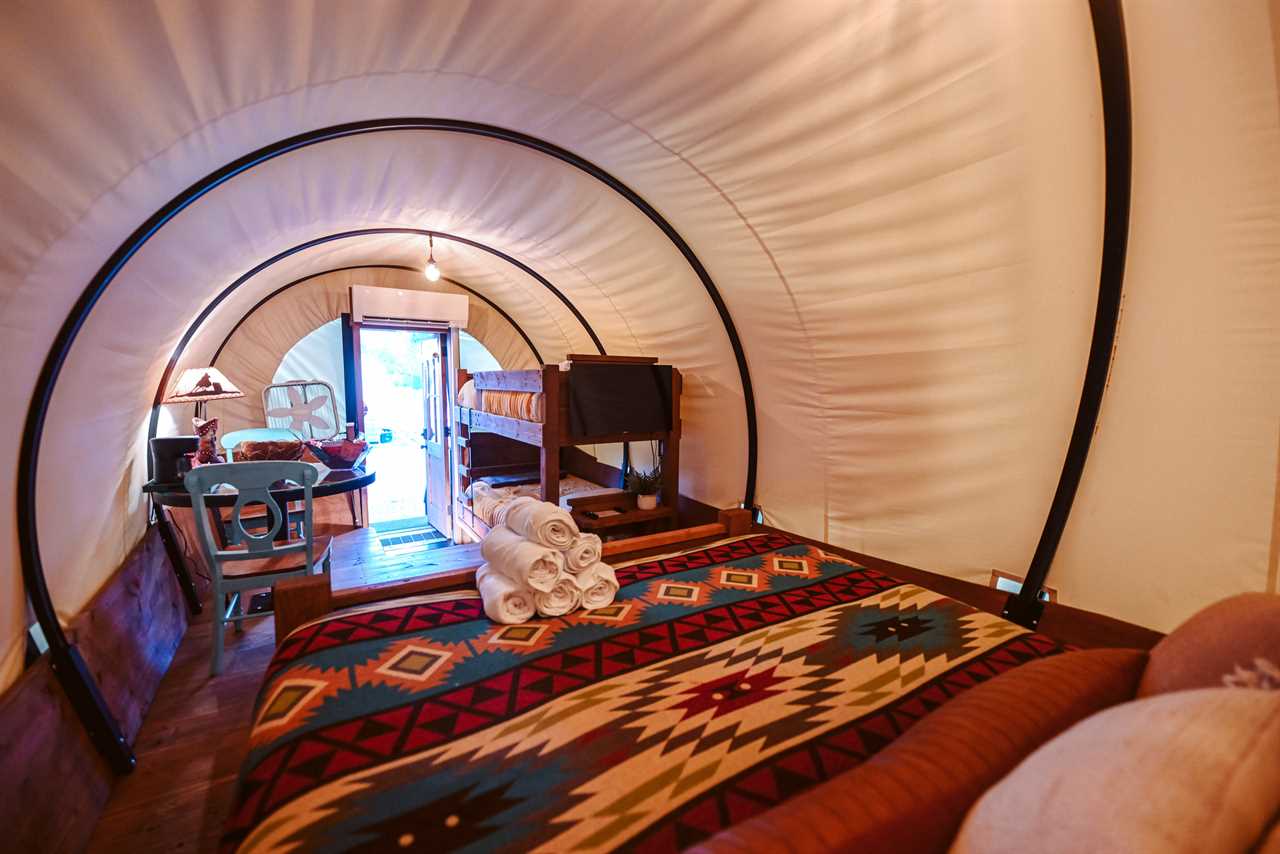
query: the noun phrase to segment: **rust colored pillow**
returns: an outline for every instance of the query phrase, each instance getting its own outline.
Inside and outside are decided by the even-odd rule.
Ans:
[[[1172,691],[1206,687],[1236,686],[1280,689],[1280,594],[1248,593],[1228,598],[1200,611],[1160,641],[1150,652],[1150,664],[1139,686],[1138,695],[1143,697]]]
[[[1145,651],[1106,649],[1067,653],[1025,664],[969,690],[944,704],[863,764],[783,804],[723,832],[693,850],[707,852],[782,851],[791,852],[946,852],[970,805],[1034,750],[1083,718],[1131,698],[1146,662]]]

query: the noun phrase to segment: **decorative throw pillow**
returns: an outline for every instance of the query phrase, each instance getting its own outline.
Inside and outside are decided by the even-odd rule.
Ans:
[[[1202,610],[1170,633],[1151,650],[1150,663],[1141,681],[1137,696],[1143,697],[1171,691],[1210,687],[1250,687],[1280,689],[1280,599],[1279,595],[1254,592],[1233,596]]]
[[[980,800],[969,813],[951,850],[955,854],[974,852],[1214,852],[1218,854],[1254,851],[1270,832],[1280,804],[1280,693],[1247,689],[1215,688],[1174,692],[1127,703],[1089,717],[1034,752]]]
[[[217,442],[219,421],[216,417],[203,421],[194,417],[192,421],[198,442],[195,458],[197,464],[223,463],[224,459],[218,452]]]

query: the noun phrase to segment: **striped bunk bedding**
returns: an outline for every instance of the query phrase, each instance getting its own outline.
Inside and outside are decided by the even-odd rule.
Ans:
[[[612,607],[507,627],[486,620],[477,593],[436,594],[332,615],[298,629],[279,647],[258,698],[250,744],[223,847],[247,852],[275,850],[675,851],[785,800],[861,762],[948,698],[1023,662],[1062,651],[1055,642],[999,618],[780,534],[757,534],[618,568],[621,591]]]
[[[544,395],[539,392],[487,390],[477,392],[478,408],[487,413],[529,421],[541,423],[545,422]]]

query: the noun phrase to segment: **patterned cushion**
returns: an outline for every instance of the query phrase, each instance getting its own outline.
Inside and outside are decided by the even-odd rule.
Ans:
[[[1094,650],[1067,654],[1028,663],[958,696],[914,725],[906,734],[856,768],[814,789],[810,794],[725,831],[696,850],[703,852],[738,852],[772,850],[795,852],[945,852],[970,806],[992,785],[1041,744],[1090,714],[1131,698],[1146,660],[1145,652],[1126,650]]]
[[[955,854],[1013,852],[1243,852],[1257,849],[1280,807],[1280,692],[1220,688],[1176,692],[1127,703],[1086,719],[1033,754],[978,802],[967,818],[952,850]]]

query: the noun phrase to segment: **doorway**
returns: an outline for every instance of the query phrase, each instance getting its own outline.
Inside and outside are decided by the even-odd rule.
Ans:
[[[385,552],[413,551],[450,545],[451,531],[445,378],[448,359],[448,337],[446,332],[400,327],[375,327],[361,326],[355,340],[357,346],[363,431],[371,449],[365,464],[378,475],[368,492],[368,524],[375,529]]]

